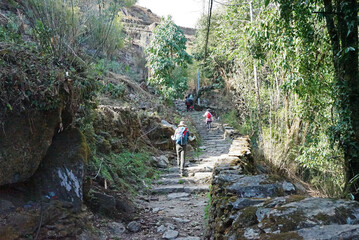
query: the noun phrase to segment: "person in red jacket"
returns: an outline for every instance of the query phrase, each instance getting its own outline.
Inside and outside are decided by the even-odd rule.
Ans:
[[[207,109],[207,110],[203,116],[204,118],[205,116],[206,120],[207,130],[210,130],[212,121],[212,114],[210,113],[210,109]]]

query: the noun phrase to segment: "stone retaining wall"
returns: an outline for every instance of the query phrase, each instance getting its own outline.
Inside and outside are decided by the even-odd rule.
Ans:
[[[220,162],[214,169],[213,173],[212,186],[210,194],[211,198],[209,209],[208,229],[206,235],[207,239],[225,240],[248,239],[359,239],[359,203],[354,201],[348,201],[340,199],[314,198],[299,193],[296,186],[280,177],[275,175],[256,173],[251,153],[248,139],[241,137],[233,140],[232,152],[227,159]]]

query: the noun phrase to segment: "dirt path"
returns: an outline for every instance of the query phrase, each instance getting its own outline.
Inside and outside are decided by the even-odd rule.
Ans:
[[[178,168],[174,167],[169,169],[160,176],[153,186],[151,192],[151,196],[145,201],[145,209],[146,213],[142,220],[142,231],[124,236],[123,239],[144,240],[166,239],[189,240],[198,240],[203,239],[205,230],[206,218],[205,209],[207,205],[209,188],[213,168],[217,160],[223,157],[227,157],[231,143],[223,138],[224,133],[222,125],[218,122],[214,121],[212,125],[212,129],[208,131],[205,128],[203,112],[192,112],[190,113],[202,138],[201,154],[191,161],[186,163],[187,165],[188,177],[180,177]]]

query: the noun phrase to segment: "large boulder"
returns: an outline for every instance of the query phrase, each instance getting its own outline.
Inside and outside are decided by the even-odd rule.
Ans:
[[[121,218],[122,220],[129,221],[133,219],[135,215],[134,214],[136,209],[132,201],[127,198],[126,196],[116,192],[106,191],[105,193],[94,190],[86,196],[86,200],[89,207],[95,212],[107,215],[107,216],[115,218]]]
[[[144,142],[148,141],[141,131],[141,123],[137,112],[134,111],[127,107],[117,107],[106,105],[100,105],[97,110],[96,118],[94,121],[94,126],[95,132],[98,137],[96,141],[99,148],[98,150],[102,153],[107,153],[110,151],[119,152],[123,149],[128,149],[139,148]]]
[[[61,121],[60,116],[60,111],[54,111],[44,112],[31,112],[15,115],[9,115],[3,123],[0,132],[0,186],[3,185],[25,181],[33,175],[38,168],[40,163],[45,156],[48,149],[52,142],[55,130],[59,125]]]
[[[60,200],[72,202],[77,209],[79,209],[82,203],[83,195],[82,185],[85,172],[85,166],[88,160],[89,150],[84,135],[77,129],[69,129],[55,136],[52,144],[38,170],[33,178],[37,186],[37,189],[42,189],[42,195],[51,198],[56,198]]]
[[[176,127],[173,125],[164,120],[160,121],[160,119],[156,117],[152,116],[147,116],[141,119],[142,125],[145,130],[145,131],[153,146],[163,151],[166,150],[173,150],[174,146],[174,142],[171,140],[171,136],[174,134]]]

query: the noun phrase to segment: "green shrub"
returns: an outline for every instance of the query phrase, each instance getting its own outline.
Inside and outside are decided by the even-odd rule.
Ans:
[[[126,86],[122,83],[115,84],[111,83],[107,83],[103,86],[102,91],[103,93],[108,95],[112,97],[113,98],[118,98],[123,97],[125,92]]]
[[[247,121],[243,123],[241,123],[237,114],[238,114],[238,110],[234,109],[229,112],[225,114],[224,113],[223,119],[224,117],[224,122],[228,124],[232,127],[240,132],[240,133],[245,134],[250,134],[252,129],[251,125],[254,124]]]
[[[128,190],[133,193],[136,193],[140,188],[145,187],[151,184],[156,174],[156,172],[150,164],[150,155],[147,153],[133,153],[126,151],[118,154],[112,153],[101,157],[94,157],[90,164],[90,169],[97,171],[96,169],[99,169],[101,164],[100,175],[106,179],[117,189],[124,189]]]

